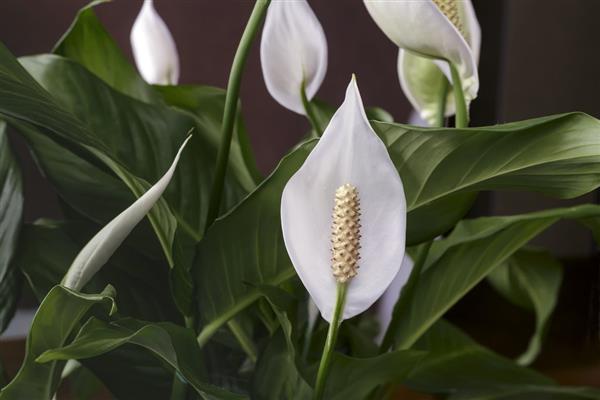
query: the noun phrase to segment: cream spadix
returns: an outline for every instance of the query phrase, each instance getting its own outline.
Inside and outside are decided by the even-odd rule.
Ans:
[[[451,75],[447,62],[452,63],[457,69],[467,101],[474,99],[477,95],[479,84],[477,68],[477,56],[468,41],[479,41],[479,29],[473,14],[471,5],[461,0],[364,0],[365,5],[371,16],[382,31],[400,48],[427,57],[437,59],[438,66],[451,81]],[[473,44],[473,49],[478,48],[480,44]]]
[[[272,97],[283,106],[299,114],[305,114],[301,96],[302,83],[304,82],[306,95],[309,100],[313,98],[323,81],[327,68],[327,41],[322,27],[313,11],[306,0],[273,0],[269,6],[263,30],[260,49],[262,70],[266,86]]]
[[[452,82],[451,76],[447,76],[447,65],[443,62],[437,62],[429,58],[423,57],[400,48],[398,58],[398,73],[402,89],[414,108],[418,111],[422,119],[432,126],[435,122],[441,100],[446,99],[444,116],[449,117],[455,113],[455,101],[451,87],[446,88],[448,81]],[[481,42],[481,31],[471,0],[455,1],[455,20],[459,18],[461,28],[460,32],[471,50],[474,59],[478,64]],[[467,104],[472,98],[466,97]]]
[[[146,81],[151,84],[168,85],[173,85],[178,83],[180,71],[178,54],[175,42],[167,26],[156,10],[154,6],[153,0],[144,0],[143,5],[133,25],[130,35],[130,39],[134,57],[139,72]]]
[[[164,175],[148,190],[130,206],[117,216],[97,233],[82,249],[76,257],[63,279],[62,283],[65,287],[79,291],[108,260],[134,228],[145,216],[159,199],[171,180],[183,149],[192,136],[189,136],[183,143],[177,153],[171,165]]]
[[[345,100],[334,115],[321,138],[304,163],[288,182],[283,192],[281,206],[282,230],[287,251],[299,276],[326,321],[331,322],[336,300],[336,286],[343,282],[347,287],[343,319],[350,318],[364,311],[378,299],[396,275],[400,267],[405,251],[406,205],[402,183],[383,143],[372,129],[366,117],[360,94],[354,78],[347,88]]]

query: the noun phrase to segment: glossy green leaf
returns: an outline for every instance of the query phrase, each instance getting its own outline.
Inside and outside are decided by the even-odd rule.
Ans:
[[[203,382],[201,378],[203,374],[201,365],[202,359],[193,331],[170,323],[148,323],[130,319],[124,319],[109,323],[92,317],[82,328],[75,340],[66,346],[48,350],[37,358],[37,362],[44,363],[58,360],[83,359],[100,355],[126,344],[140,346],[162,360],[172,368],[178,371],[193,388],[205,399],[245,399],[245,396],[232,393]]]
[[[534,361],[541,350],[543,338],[550,318],[558,300],[559,291],[562,280],[562,267],[559,261],[546,251],[535,249],[523,249],[514,254],[508,261],[494,270],[488,277],[488,281],[497,291],[514,304],[525,309],[535,313],[535,330],[531,338],[527,349],[518,359],[519,364],[526,365]]]
[[[208,86],[180,85],[178,86],[156,86],[155,89],[163,96],[163,100],[168,104],[191,113],[197,121],[197,129],[205,132],[208,139],[212,141],[215,147],[219,145],[226,93],[224,89]],[[262,178],[258,170],[241,115],[241,106],[237,105],[238,114],[236,119],[230,151],[230,161],[237,179],[247,191],[251,191]]]
[[[110,286],[100,294],[87,295],[71,291],[60,286],[55,286],[46,296],[35,315],[27,340],[25,360],[15,378],[5,387],[0,392],[0,399],[5,400],[24,399],[49,400],[53,397],[60,380],[60,376],[64,363],[60,362],[52,362],[45,364],[41,364],[35,361],[43,352],[49,349],[64,346],[83,318],[95,307],[100,307],[104,315],[111,315],[114,311],[114,290]]]
[[[95,15],[94,7],[111,0],[97,0],[88,4],[79,11],[72,24],[55,46],[53,53],[63,56],[78,62],[116,90],[140,100],[150,102],[160,102],[160,96],[139,75],[136,70],[128,61],[116,43]]]
[[[13,265],[12,260],[16,249],[23,211],[23,196],[20,170],[12,154],[6,130],[6,124],[0,120],[0,333],[6,328],[13,316],[20,291],[20,274],[17,268]]]
[[[279,213],[280,209],[281,192],[287,181],[303,162],[315,142],[311,141],[301,146],[284,158],[273,174],[263,181],[255,191],[228,214],[215,222],[199,246],[195,267],[193,271],[197,290],[197,306],[202,318],[202,332],[199,339],[203,344],[227,321],[261,297],[260,285],[276,286],[296,275],[289,260],[282,238]],[[231,236],[239,235],[237,239]]]
[[[461,221],[447,238],[434,242],[422,272],[418,279],[404,310],[397,315],[401,315],[394,335],[396,346],[400,348],[408,348],[453,305],[488,274],[503,263],[530,240],[550,226],[562,219],[600,218],[600,206],[584,205],[579,207],[563,208],[506,217],[487,217]]]
[[[463,129],[435,128],[421,128],[405,125],[373,122],[373,126],[388,147],[391,157],[398,169],[403,181],[409,213],[408,226],[408,244],[414,244],[434,237],[450,229],[462,215],[458,213],[448,216],[448,209],[467,211],[472,199],[459,197],[465,193],[476,191],[512,189],[536,191],[560,198],[575,197],[594,190],[600,181],[600,121],[582,113],[571,113],[487,127]],[[422,207],[429,207],[429,212],[416,214]]]

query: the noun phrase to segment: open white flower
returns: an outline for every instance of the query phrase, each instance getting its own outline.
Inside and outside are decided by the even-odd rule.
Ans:
[[[134,228],[145,216],[159,199],[171,180],[183,149],[192,136],[189,136],[181,146],[171,166],[161,178],[130,206],[117,216],[97,233],[82,249],[76,257],[63,279],[62,283],[65,287],[75,290],[80,290],[108,260]]]
[[[135,61],[138,69],[143,78],[150,84],[173,85],[178,83],[180,71],[178,54],[175,42],[167,26],[154,7],[153,0],[144,0],[143,5],[133,25],[130,36],[131,44]]]
[[[327,68],[327,43],[323,29],[316,16],[306,0],[273,0],[269,7],[264,25],[261,43],[261,61],[264,79],[268,90],[272,97],[283,106],[299,114],[306,114],[300,93],[304,82],[307,99],[312,99],[318,90],[325,76]]]
[[[337,283],[345,283],[347,287],[343,319],[350,318],[364,311],[378,299],[398,273],[405,251],[406,204],[402,182],[384,144],[374,132],[367,119],[355,79],[348,86],[344,102],[334,115],[323,135],[302,166],[290,179],[283,192],[281,206],[282,227],[285,244],[294,267],[325,320],[331,322],[336,300]]]
[[[467,103],[477,96],[479,85],[477,66],[480,36],[479,28],[470,2],[462,0],[364,0],[365,5],[373,19],[382,31],[400,48],[422,56],[436,59],[436,63],[452,83],[452,78],[447,62],[453,63],[458,72]],[[421,75],[425,72],[419,72],[423,65],[416,67],[406,66],[406,75],[415,73]],[[414,97],[410,102],[417,103]],[[420,79],[416,76],[410,79]]]
[[[401,48],[398,57],[398,71],[401,87],[414,108],[418,111],[422,119],[433,125],[438,114],[440,99],[445,98],[446,102],[444,116],[449,117],[455,113],[455,103],[451,88],[446,88],[447,84],[446,75],[448,75],[448,80],[452,82],[451,77],[448,73],[446,64],[427,58]],[[461,32],[471,51],[476,64],[479,60],[481,41],[481,31],[472,5],[471,0],[456,1],[457,10],[461,16],[462,26]],[[473,99],[467,96],[467,103]]]

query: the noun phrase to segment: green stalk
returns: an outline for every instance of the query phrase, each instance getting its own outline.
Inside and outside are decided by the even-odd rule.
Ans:
[[[446,103],[449,85],[448,79],[444,75],[442,78],[443,80],[441,89],[439,94],[439,98],[437,106],[435,123],[434,127],[443,127],[444,125],[445,119]]]
[[[347,283],[337,283],[337,290],[336,303],[332,320],[330,324],[317,376],[314,400],[322,400],[323,398],[327,377],[329,370],[342,319],[347,289]]]
[[[256,363],[257,359],[257,352],[253,342],[246,334],[246,333],[235,319],[231,319],[228,323],[229,328],[236,338],[244,351],[248,356],[253,363]]]
[[[453,64],[448,62],[450,68],[453,84],[453,90],[456,108],[455,125],[456,128],[466,128],[468,125],[469,119],[466,101],[463,90],[462,85],[461,79],[456,68]]]
[[[315,113],[313,106],[308,98],[307,99],[305,81],[302,81],[301,88],[300,92],[303,105],[308,119],[312,127],[313,132],[315,137],[320,137],[323,132]]]
[[[219,148],[217,157],[215,174],[211,191],[206,223],[206,229],[212,224],[218,215],[220,207],[231,142],[233,133],[242,76],[250,48],[270,4],[270,0],[257,0],[242,36],[235,55],[230,73],[227,90],[222,124],[221,141]]]

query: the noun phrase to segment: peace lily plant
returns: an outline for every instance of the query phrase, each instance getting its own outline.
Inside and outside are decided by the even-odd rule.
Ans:
[[[553,348],[544,345],[562,281],[562,263],[549,250],[527,246],[531,240],[561,219],[576,221],[598,238],[600,206],[591,204],[505,216],[466,217],[480,190],[538,191],[557,198],[573,198],[598,189],[600,172],[600,122],[587,114],[570,113],[488,127],[468,127],[469,104],[477,99],[480,28],[470,0],[364,0],[368,15],[399,48],[399,76],[408,101],[428,126],[398,124],[382,108],[364,107],[356,78],[328,104],[317,97],[327,71],[328,48],[325,33],[332,30],[306,0],[256,0],[235,54],[226,89],[188,83],[180,86],[177,45],[151,0],[146,0],[131,28],[131,44],[137,68],[130,64],[95,14],[96,7],[121,7],[121,3],[98,1],[85,5],[51,53],[17,58],[0,44],[0,330],[4,330],[11,320],[25,284],[40,302],[27,338],[26,353],[19,371],[5,381],[0,373],[0,400],[61,398],[66,387],[89,394],[100,390],[118,399],[379,399],[410,398],[415,392],[447,399],[600,399],[600,392],[592,388],[561,386],[528,365]],[[281,106],[308,118],[306,138],[294,146],[267,178],[258,173],[244,125],[240,90],[250,50],[258,42],[265,87]],[[472,289],[497,291],[497,299],[520,306],[532,319],[529,342],[514,359],[478,344],[462,330],[461,320],[446,313]],[[23,188],[20,167],[9,144],[8,129],[24,139],[40,171],[59,196],[64,218],[23,223]],[[507,326],[498,334],[515,335],[514,326]],[[455,127],[447,127],[445,118],[455,114]],[[488,333],[483,314],[479,338]],[[161,12],[174,5],[162,1]]]

